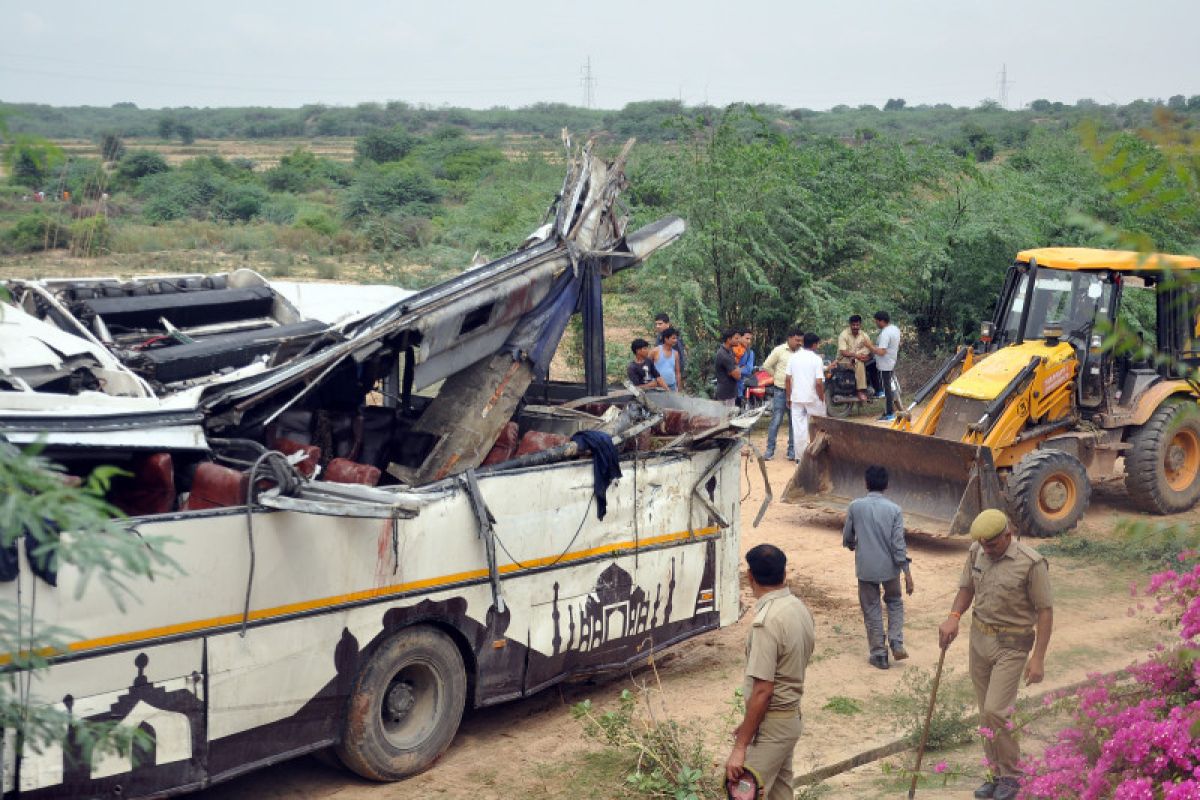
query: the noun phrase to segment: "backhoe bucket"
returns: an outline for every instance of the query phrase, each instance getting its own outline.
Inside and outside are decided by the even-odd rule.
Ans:
[[[891,428],[824,417],[810,417],[810,442],[782,496],[785,502],[807,504],[843,511],[852,499],[866,495],[864,471],[869,465],[882,465],[888,470],[889,482],[886,496],[902,507],[907,531],[937,538],[966,534],[975,516],[986,507],[1005,508],[1004,497],[989,448],[895,430]]]

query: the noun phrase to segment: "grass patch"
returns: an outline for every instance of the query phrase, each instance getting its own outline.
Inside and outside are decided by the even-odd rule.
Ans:
[[[822,709],[836,714],[850,716],[862,713],[862,709],[855,699],[839,695],[831,696]]]
[[[1200,530],[1191,525],[1165,525],[1140,521],[1132,521],[1119,524],[1110,537],[1096,537],[1077,533],[1063,536],[1039,546],[1039,551],[1046,555],[1064,556],[1093,563],[1101,563],[1113,566],[1128,566],[1147,571],[1154,571],[1177,563],[1180,552],[1200,549]]]

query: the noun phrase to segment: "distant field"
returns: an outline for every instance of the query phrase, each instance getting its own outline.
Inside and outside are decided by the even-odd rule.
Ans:
[[[310,151],[317,155],[339,161],[350,162],[354,155],[354,137],[321,137],[315,138],[237,140],[198,139],[190,145],[157,139],[125,138],[127,149],[149,150],[161,154],[171,166],[176,166],[193,157],[216,155],[226,159],[247,158],[254,161],[257,170],[269,169],[277,165],[281,157],[299,147]],[[57,144],[70,156],[93,158],[97,156],[97,144],[87,140],[58,140]]]
[[[123,140],[128,150],[148,150],[161,154],[170,166],[177,166],[192,158],[215,155],[226,159],[245,158],[254,162],[256,171],[264,171],[277,165],[281,157],[298,148],[307,150],[320,157],[347,163],[353,161],[355,137],[282,138],[278,139],[198,139],[189,145],[173,141],[127,137]],[[562,162],[562,149],[559,143],[534,135],[505,135],[500,145],[507,158],[516,158],[532,151],[540,151],[552,163]],[[94,158],[98,156],[97,143],[82,139],[62,139],[55,142],[69,157]],[[495,138],[484,135],[472,135],[468,138],[484,141]]]

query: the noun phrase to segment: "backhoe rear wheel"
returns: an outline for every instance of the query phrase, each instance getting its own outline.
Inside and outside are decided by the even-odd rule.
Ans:
[[[1200,412],[1194,400],[1181,400],[1164,401],[1145,424],[1134,430],[1128,439],[1130,447],[1125,456],[1125,482],[1131,501],[1141,510],[1161,514],[1179,513],[1192,508],[1200,498]]]
[[[1007,490],[1012,520],[1020,533],[1040,537],[1052,536],[1074,527],[1085,513],[1090,500],[1091,486],[1084,467],[1078,459],[1064,451],[1048,449],[1031,452],[1017,463],[1008,479]]]

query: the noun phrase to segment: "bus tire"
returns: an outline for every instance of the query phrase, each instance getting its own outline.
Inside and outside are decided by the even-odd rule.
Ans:
[[[457,730],[465,707],[467,679],[462,656],[454,641],[432,626],[415,626],[403,630],[386,640],[376,649],[358,675],[350,696],[336,753],[346,767],[365,778],[378,781],[394,781],[425,771],[446,751]]]
[[[1159,407],[1145,424],[1134,429],[1128,437],[1129,449],[1125,454],[1125,483],[1131,502],[1141,510],[1159,514],[1172,514],[1190,510],[1200,499],[1200,418],[1195,401],[1189,398],[1185,400],[1168,400]]]

